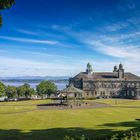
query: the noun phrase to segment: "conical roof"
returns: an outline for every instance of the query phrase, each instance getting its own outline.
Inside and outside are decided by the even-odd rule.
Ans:
[[[66,88],[59,92],[67,94],[71,93],[75,93],[82,94],[84,93],[84,91],[77,88],[73,86],[70,86]]]

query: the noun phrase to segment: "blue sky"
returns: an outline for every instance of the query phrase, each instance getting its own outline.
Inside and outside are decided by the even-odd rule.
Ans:
[[[114,64],[118,65],[121,61],[124,65],[125,70],[140,75],[140,25],[140,0],[66,0],[17,0],[16,4],[10,9],[2,11],[4,25],[0,30],[0,77],[5,76],[46,76],[50,75],[55,76],[73,76],[79,72],[84,71],[88,62],[90,62],[93,66],[93,71],[112,71]]]

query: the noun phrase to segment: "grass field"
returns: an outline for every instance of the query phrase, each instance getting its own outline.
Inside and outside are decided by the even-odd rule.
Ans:
[[[96,102],[101,103],[108,104],[112,106],[125,106],[123,107],[127,106],[125,107],[129,106],[136,107],[134,106],[140,107],[140,100],[136,100],[122,99],[100,99],[96,100],[84,100],[87,102]]]
[[[115,106],[123,106],[121,107],[95,108],[91,109],[82,109],[60,110],[42,110],[38,109],[37,104],[45,104],[52,101],[50,100],[24,101],[18,102],[14,102],[0,103],[0,140],[30,140],[63,140],[64,136],[67,135],[74,137],[82,136],[80,135],[84,134],[86,136],[91,137],[98,136],[103,137],[107,135],[111,135],[115,133],[124,131],[125,130],[140,131],[140,121],[135,120],[140,118],[140,108],[127,108],[124,106],[136,106],[140,107],[140,101],[130,100],[113,100],[109,99],[103,100],[102,99],[92,101],[94,102],[99,102],[109,104]]]

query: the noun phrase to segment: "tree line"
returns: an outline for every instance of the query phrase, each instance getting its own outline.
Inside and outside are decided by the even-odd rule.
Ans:
[[[9,85],[7,86],[2,82],[0,80],[0,97],[6,97],[7,99],[8,100],[13,99],[11,100],[16,99],[29,99],[33,96],[35,95],[40,97],[43,98],[45,96],[50,97],[51,94],[55,94],[57,91],[57,87],[53,82],[49,81],[43,81],[36,86],[36,89],[34,89],[27,83],[23,84],[25,85],[17,86],[19,87]]]

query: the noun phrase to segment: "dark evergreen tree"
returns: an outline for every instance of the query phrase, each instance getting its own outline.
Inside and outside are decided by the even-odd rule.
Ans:
[[[11,7],[15,2],[15,0],[0,0],[0,11],[8,8],[12,8]],[[2,25],[2,15],[0,13],[0,28]]]

